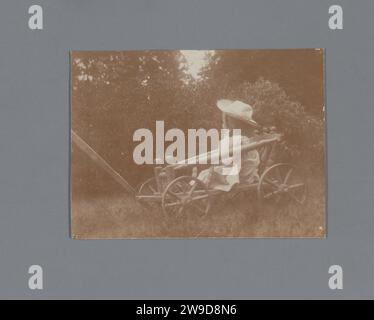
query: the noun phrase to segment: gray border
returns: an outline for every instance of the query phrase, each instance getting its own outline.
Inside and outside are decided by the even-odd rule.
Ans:
[[[43,3],[45,27],[41,32],[27,29],[27,9],[31,2],[4,0],[0,6],[0,97],[0,145],[1,149],[0,184],[0,298],[47,299],[65,298],[164,299],[213,298],[240,299],[373,298],[374,279],[372,273],[374,264],[372,200],[374,183],[372,142],[374,138],[372,123],[374,93],[372,89],[374,44],[372,36],[374,3],[368,0],[338,1],[344,10],[344,30],[332,31],[328,29],[328,2],[321,0],[312,1],[288,0],[278,2],[267,0],[209,0],[195,1],[191,0],[83,1],[51,0]],[[170,49],[326,47],[326,110],[328,150],[328,238],[322,241],[301,239],[211,240],[140,240],[74,241],[68,237],[69,220],[68,213],[69,138],[65,136],[69,129],[68,63],[66,56],[70,49],[105,50],[119,48],[128,50],[153,48]],[[27,269],[32,264],[43,265],[45,289],[37,292],[29,290]],[[344,269],[344,290],[332,292],[328,287],[328,266],[339,263]]]

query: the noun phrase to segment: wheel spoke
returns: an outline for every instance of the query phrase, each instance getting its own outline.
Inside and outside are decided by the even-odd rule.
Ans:
[[[188,193],[189,185],[183,181],[181,182],[182,188],[184,193]]]
[[[199,200],[206,199],[210,196],[207,194],[202,194],[204,195],[199,195],[192,198],[192,201],[197,201]]]
[[[182,214],[184,210],[184,206],[182,205],[178,210],[177,214],[178,216]]]
[[[275,182],[267,178],[268,179],[265,179],[266,182],[272,185],[277,188],[278,188],[278,184]]]
[[[174,207],[179,206],[182,204],[179,202],[168,202],[170,203],[166,203],[165,206],[166,207]]]
[[[175,190],[179,192],[183,192],[183,189],[181,184],[180,183],[177,183],[173,184],[170,188],[170,189]]]
[[[290,190],[300,188],[305,186],[305,184],[303,183],[299,183],[297,184],[296,184],[288,186],[288,189],[292,189]]]
[[[269,193],[263,196],[264,199],[269,199],[273,194],[274,193]]]
[[[198,184],[195,182],[197,181],[193,181],[194,183],[189,191],[189,195],[191,196],[193,192],[196,188]]]
[[[263,196],[266,200],[267,199],[275,195],[279,194],[279,191],[277,190],[274,191],[269,193]]]
[[[175,199],[180,200],[180,199],[179,195],[170,190],[169,190],[167,194],[174,197]]]
[[[288,180],[290,177],[293,170],[293,168],[291,168],[287,173],[286,175],[283,183],[285,184],[289,181]]]

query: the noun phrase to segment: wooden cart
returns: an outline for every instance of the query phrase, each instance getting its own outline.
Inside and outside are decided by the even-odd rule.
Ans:
[[[154,176],[142,183],[138,189],[136,197],[138,201],[148,207],[156,205],[161,206],[164,213],[168,216],[179,216],[185,214],[187,211],[197,213],[203,216],[207,214],[215,197],[227,193],[222,191],[211,188],[196,177],[196,173],[200,164],[189,164],[187,160],[183,163],[179,163],[165,166],[155,165],[154,172]],[[258,170],[260,179],[253,183],[240,183],[235,185],[229,193],[237,192],[252,191],[257,192],[257,197],[259,202],[269,201],[280,203],[281,200],[286,198],[298,204],[303,204],[306,199],[307,192],[306,184],[302,176],[296,167],[289,163],[281,163],[271,164],[271,156],[274,146],[282,137],[278,134],[273,132],[269,132],[258,135],[254,142],[246,146],[241,147],[242,151],[248,150],[258,150],[260,157],[260,164]],[[181,171],[185,171],[190,168],[192,173],[190,175],[180,174]],[[209,159],[210,153],[204,155]]]

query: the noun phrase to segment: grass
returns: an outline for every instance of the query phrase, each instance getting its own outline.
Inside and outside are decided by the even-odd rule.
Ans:
[[[72,235],[75,239],[144,238],[165,238],[246,237],[297,237],[322,238],[326,236],[325,215],[325,199],[323,177],[313,177],[308,181],[309,193],[307,202],[303,206],[297,205],[278,206],[270,205],[258,206],[255,193],[250,194],[246,193],[229,200],[225,196],[214,198],[214,204],[208,215],[201,219],[187,217],[179,220],[166,218],[160,209],[149,210],[144,208],[132,197],[126,194],[121,195],[105,196],[91,198],[85,197],[78,197],[73,191],[72,212]]]

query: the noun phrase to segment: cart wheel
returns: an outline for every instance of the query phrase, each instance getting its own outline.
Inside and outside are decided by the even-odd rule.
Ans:
[[[156,179],[153,177],[151,177],[143,183],[142,183],[138,189],[138,194],[141,195],[153,195],[157,193],[158,193]]]
[[[155,178],[151,177],[140,185],[138,188],[138,196],[148,196],[158,194],[157,183]],[[153,209],[157,207],[159,207],[155,201],[140,201],[142,200],[138,201],[144,206],[149,209]]]
[[[307,193],[307,187],[303,177],[294,165],[284,163],[280,163],[272,166],[265,170],[261,177],[257,187],[258,193],[258,198],[260,203],[266,202],[279,203],[284,199],[287,198],[298,204],[302,204],[306,201]]]
[[[182,176],[171,181],[165,189],[162,198],[162,208],[167,217],[179,218],[185,214],[189,216],[193,215],[202,218],[207,214],[210,208],[210,198],[209,193],[204,183],[195,177],[187,176]]]

